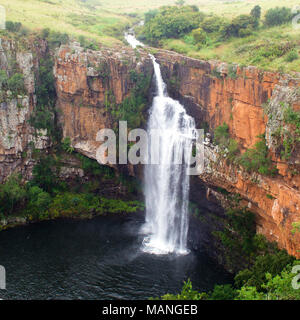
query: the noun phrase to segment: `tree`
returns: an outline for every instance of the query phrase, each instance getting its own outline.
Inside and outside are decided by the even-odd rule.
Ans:
[[[147,23],[148,22],[156,16],[159,12],[159,10],[155,9],[154,10],[150,10],[144,14],[144,23]]]
[[[184,0],[178,0],[174,3],[179,6],[183,6],[185,2]]]
[[[6,29],[11,32],[19,32],[22,27],[22,24],[19,22],[6,21]]]
[[[256,287],[253,287],[249,286],[247,287],[243,287],[239,290],[237,290],[238,295],[236,299],[234,300],[264,300],[265,295],[262,293],[257,291]]]
[[[210,296],[209,300],[233,300],[236,296],[236,292],[233,287],[229,284],[225,284],[227,285],[215,285],[214,289]]]
[[[277,252],[274,254],[267,254],[258,256],[253,266],[249,269],[245,269],[239,272],[235,277],[235,284],[237,287],[246,286],[256,287],[258,291],[261,291],[263,285],[266,281],[266,272],[270,273],[273,277],[281,273],[286,266],[294,261],[294,258],[288,255],[287,252],[282,250]]]
[[[192,6],[179,6],[181,7],[174,6],[165,6],[160,8],[158,12],[155,15],[151,14],[147,14],[147,21],[144,26],[143,32],[147,41],[155,44],[159,40],[165,38],[178,38],[183,35],[190,32],[194,29],[198,28],[200,24],[204,18],[204,14],[195,10]]]
[[[250,14],[252,17],[258,20],[261,18],[261,7],[258,5],[257,5],[251,10]]]
[[[253,17],[254,16],[242,14],[234,18],[230,23],[224,23],[220,30],[221,35],[221,39],[226,39],[230,37],[244,37],[250,35],[254,28],[255,30],[258,26],[258,20]]]
[[[26,209],[31,214],[36,214],[40,215],[45,212],[48,209],[52,199],[49,193],[46,192],[42,189],[37,186],[34,186],[29,188],[28,193],[29,202]]]
[[[26,193],[25,189],[23,188],[21,184],[21,180],[19,176],[15,174],[12,174],[4,184],[0,186],[0,196],[1,212],[3,209],[3,213],[7,215],[12,214],[18,205],[25,199]]]
[[[267,292],[266,296],[268,300],[300,300],[300,290],[293,288],[292,283],[296,275],[290,271],[292,271],[292,265],[288,265],[286,269],[281,272],[281,274],[274,277],[269,273],[265,274],[268,281],[263,287]],[[294,265],[299,265],[299,261],[295,261]]]
[[[291,9],[284,7],[278,8],[280,7],[276,7],[276,8],[269,9],[266,13],[265,18],[265,25],[269,27],[279,25],[281,25],[290,21],[292,17]]]

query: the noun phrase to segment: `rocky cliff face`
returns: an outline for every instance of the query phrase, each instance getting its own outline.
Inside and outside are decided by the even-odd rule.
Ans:
[[[60,48],[56,55],[54,72],[58,97],[57,102],[57,106],[61,113],[60,119],[63,129],[63,136],[71,138],[71,145],[78,151],[91,158],[96,159],[96,151],[100,144],[96,139],[97,132],[102,129],[107,128],[116,128],[118,120],[123,120],[118,116],[122,102],[132,94],[136,84],[135,78],[139,75],[152,75],[152,64],[147,54],[142,52],[138,52],[128,48],[103,49],[97,52],[89,50],[84,50],[78,43],[74,43],[70,46],[64,46]]]
[[[36,47],[29,49],[19,48],[17,43],[12,40],[6,40],[0,39],[0,64],[2,72],[9,78],[17,71],[23,74],[26,93],[22,95],[16,95],[10,91],[1,91],[0,114],[0,182],[3,182],[12,172],[21,172],[24,177],[30,178],[34,161],[31,156],[31,150],[30,146],[34,145],[36,149],[42,150],[49,148],[49,140],[47,134],[44,130],[37,131],[29,125],[28,121],[36,105],[35,86],[35,78],[34,74],[38,66],[38,56],[43,54],[46,49],[42,42]]]
[[[159,51],[156,56],[162,67],[163,74],[171,94],[180,99],[188,109],[189,113],[195,117],[198,127],[208,126],[211,133],[224,122],[228,124],[231,136],[237,141],[242,152],[255,144],[258,135],[265,134],[273,156],[273,160],[279,170],[279,175],[273,178],[255,174],[249,174],[240,167],[227,164],[225,159],[221,161],[216,149],[211,143],[206,145],[206,171],[200,178],[210,188],[222,187],[231,192],[240,194],[243,199],[242,205],[246,205],[257,214],[257,231],[265,235],[269,240],[278,242],[280,247],[285,248],[293,255],[299,256],[300,242],[299,233],[292,233],[295,223],[300,222],[300,177],[298,172],[299,156],[296,149],[289,161],[282,161],[272,146],[272,133],[282,121],[282,115],[279,111],[282,102],[290,103],[296,111],[299,104],[298,96],[295,92],[300,84],[298,79],[270,72],[263,72],[254,67],[240,68],[216,62],[206,62],[184,57],[170,52]],[[152,73],[152,64],[146,53],[122,48],[112,51],[103,48],[101,52],[85,51],[75,43],[69,47],[63,47],[56,53],[55,74],[58,97],[58,105],[62,112],[61,119],[63,126],[64,137],[70,137],[74,148],[78,151],[94,159],[99,145],[95,138],[98,131],[103,128],[112,128],[116,125],[110,106],[112,102],[110,96],[115,96],[115,103],[118,107],[130,93],[134,87],[130,74],[134,71],[138,73]],[[212,193],[207,191],[208,201]],[[268,112],[266,106],[272,106]]]
[[[284,110],[290,106],[291,110],[299,111],[300,97],[300,76],[295,74],[295,77],[267,72],[263,72],[254,67],[240,68],[234,65],[228,65],[217,62],[206,62],[188,58],[165,51],[161,51],[155,55],[162,66],[165,79],[169,79],[170,93],[180,99],[196,119],[198,128],[208,127],[211,134],[216,127],[226,122],[229,126],[230,136],[237,141],[241,152],[253,146],[257,141],[259,135],[264,134],[272,155],[272,159],[278,170],[279,174],[274,177],[268,177],[255,173],[249,174],[242,167],[230,164],[218,154],[217,148],[208,142],[205,147],[205,162],[206,170],[200,177],[208,186],[225,188],[229,192],[239,193],[243,199],[243,204],[248,206],[251,210],[257,214],[257,232],[264,234],[270,241],[277,241],[281,248],[286,248],[290,254],[300,257],[300,234],[293,231],[300,220],[300,155],[299,144],[295,142],[288,160],[282,160],[280,153],[282,149],[282,134],[283,130],[290,131],[295,136],[296,126],[284,124]]]
[[[201,198],[206,191],[207,200],[218,199],[217,186],[233,193],[239,193],[243,199],[242,204],[247,206],[257,215],[257,231],[263,234],[271,241],[276,240],[282,248],[286,248],[293,255],[300,257],[300,232],[292,232],[300,222],[300,168],[299,147],[297,143],[290,151],[290,157],[286,160],[282,160],[280,141],[284,135],[283,130],[294,132],[296,127],[284,123],[284,110],[288,104],[296,111],[300,110],[299,79],[276,73],[263,72],[253,67],[240,68],[216,62],[206,62],[184,57],[167,51],[160,51],[155,55],[162,68],[163,77],[167,81],[170,94],[181,100],[185,105],[189,112],[196,120],[198,128],[206,127],[212,134],[216,127],[224,123],[228,124],[231,137],[237,141],[241,153],[255,144],[258,135],[264,134],[274,162],[280,173],[274,177],[268,177],[255,173],[249,174],[240,166],[229,164],[224,158],[220,158],[217,148],[211,142],[206,144],[205,160],[206,170],[198,179],[202,189],[197,193],[197,187],[192,187],[193,199],[203,203]],[[153,68],[151,60],[146,52],[123,47],[112,49],[103,48],[97,52],[81,48],[76,42],[68,46],[62,46],[55,54],[54,76],[57,95],[57,105],[64,138],[70,137],[71,146],[77,151],[95,160],[99,144],[96,140],[97,131],[104,128],[116,128],[118,120],[122,119],[123,102],[135,95],[138,86],[137,81],[142,74],[152,76]],[[45,131],[38,132],[29,125],[28,121],[36,105],[34,72],[38,69],[39,57],[46,48],[42,42],[30,50],[18,49],[14,41],[1,41],[0,52],[1,69],[9,74],[11,60],[15,60],[18,68],[25,76],[26,95],[14,97],[7,92],[2,97],[0,111],[0,180],[2,181],[14,171],[18,171],[29,178],[34,161],[31,156],[31,145],[38,149],[46,150],[50,143]],[[137,113],[138,119],[143,115]]]

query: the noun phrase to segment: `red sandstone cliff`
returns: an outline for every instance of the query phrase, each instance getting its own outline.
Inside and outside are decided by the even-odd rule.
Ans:
[[[171,92],[184,102],[188,110],[195,118],[199,128],[207,123],[211,132],[225,121],[229,126],[231,137],[238,141],[242,152],[253,145],[257,140],[257,136],[264,133],[274,161],[279,171],[278,175],[272,178],[256,174],[247,174],[243,168],[227,164],[225,160],[220,162],[214,145],[206,145],[206,172],[200,177],[208,186],[225,188],[230,192],[240,193],[244,204],[257,214],[257,231],[265,235],[268,239],[277,241],[281,247],[286,248],[290,253],[300,257],[300,232],[292,233],[293,223],[300,222],[300,167],[299,148],[295,148],[290,159],[286,161],[281,160],[277,152],[273,134],[282,122],[281,102],[286,102],[299,111],[300,102],[299,91],[300,79],[276,73],[262,72],[255,67],[239,68],[230,71],[226,64],[215,62],[206,62],[184,57],[170,52],[160,51],[155,55],[162,66],[162,72]],[[72,145],[76,150],[94,159],[99,144],[95,140],[97,132],[103,128],[111,128],[115,126],[115,120],[109,107],[113,102],[116,106],[132,93],[134,86],[130,75],[132,71],[144,74],[152,74],[152,64],[146,52],[138,52],[129,48],[103,49],[98,52],[83,49],[77,43],[61,47],[55,57],[54,73],[58,98],[57,101],[64,137],[70,137]],[[29,175],[32,162],[30,156],[23,159],[22,154],[28,150],[28,145],[35,139],[34,130],[28,125],[28,120],[35,106],[34,68],[39,66],[31,52],[18,52],[10,42],[3,42],[0,57],[1,64],[4,69],[11,54],[16,56],[18,64],[24,75],[28,95],[17,99],[10,99],[1,103],[0,161],[0,175],[1,181],[15,170],[25,172]],[[46,148],[48,143],[47,138],[37,137],[38,141],[34,141],[36,148]]]
[[[148,55],[144,52],[139,53],[129,48],[102,49],[101,51],[97,52],[90,50],[85,50],[77,43],[73,43],[72,46],[62,46],[56,54],[54,73],[56,81],[57,95],[57,106],[61,113],[60,119],[63,129],[63,137],[70,137],[72,145],[76,150],[89,157],[96,159],[96,151],[101,142],[96,142],[96,136],[98,131],[104,128],[114,128],[115,124],[115,120],[112,115],[111,105],[119,106],[131,93],[134,86],[131,76],[132,72],[140,74],[152,74],[152,64]]]
[[[241,68],[216,62],[206,62],[188,58],[161,50],[156,56],[161,65],[166,79],[172,79],[171,84],[173,92],[190,107],[190,111],[196,119],[200,128],[206,121],[212,133],[219,124],[228,123],[231,137],[238,141],[241,152],[254,145],[258,135],[264,134],[274,162],[280,173],[274,178],[263,176],[259,174],[248,174],[240,167],[228,165],[225,160],[221,161],[212,145],[207,145],[205,154],[206,170],[200,178],[209,185],[222,187],[231,192],[239,193],[251,210],[257,214],[257,232],[264,234],[270,241],[277,241],[280,247],[287,249],[290,254],[300,257],[300,232],[293,233],[293,224],[300,222],[300,154],[299,145],[297,145],[288,161],[283,161],[277,153],[273,135],[280,126],[284,126],[283,119],[283,103],[291,106],[295,111],[299,111],[300,99],[300,75],[291,76],[268,72],[263,72],[254,67]],[[286,129],[293,131],[293,126]]]

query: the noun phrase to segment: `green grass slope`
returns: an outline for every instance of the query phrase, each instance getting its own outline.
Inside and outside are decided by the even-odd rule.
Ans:
[[[107,45],[110,45],[119,42],[120,35],[125,26],[131,23],[132,19],[128,16],[108,11],[106,8],[101,6],[101,1],[95,0],[6,0],[0,0],[0,4],[6,8],[7,20],[21,23],[26,27],[32,30],[39,29],[48,28],[54,31],[57,31],[71,35],[78,36],[82,35],[99,41]]]

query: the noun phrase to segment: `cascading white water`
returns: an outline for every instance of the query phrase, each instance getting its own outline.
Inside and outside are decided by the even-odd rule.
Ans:
[[[195,137],[195,124],[194,119],[187,114],[185,109],[179,102],[167,96],[166,86],[163,80],[160,67],[154,56],[150,55],[153,62],[156,82],[156,88],[157,92],[150,110],[150,115],[148,123],[148,163],[145,167],[145,185],[146,211],[146,222],[142,230],[146,235],[143,244],[143,250],[150,253],[159,254],[165,254],[169,253],[184,254],[188,252],[187,247],[188,219],[189,183],[189,176],[187,172],[192,152],[192,141]],[[141,45],[132,34],[127,34],[126,39],[132,46]],[[154,155],[153,146],[157,148]]]

